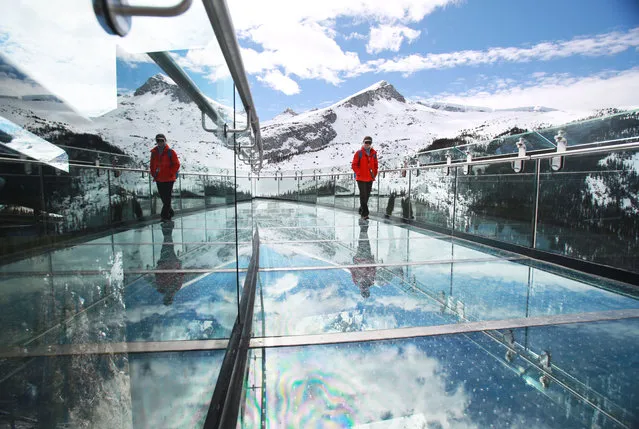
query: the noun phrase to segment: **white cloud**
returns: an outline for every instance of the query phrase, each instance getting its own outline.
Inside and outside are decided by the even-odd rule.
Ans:
[[[400,72],[408,74],[423,70],[452,68],[462,66],[471,66],[504,62],[518,62],[545,61],[579,55],[591,57],[613,55],[635,47],[639,47],[639,27],[625,33],[619,32],[614,32],[602,34],[591,37],[580,37],[568,41],[546,42],[540,43],[528,48],[510,47],[496,47],[481,51],[475,50],[458,51],[449,53],[421,55],[415,54],[391,60],[374,60],[368,63],[360,72],[370,71],[383,72]]]
[[[353,32],[343,37],[347,40],[357,39],[355,40],[365,40],[368,38],[365,34],[355,33],[357,32]]]
[[[419,427],[429,426],[456,429],[469,429],[478,427],[466,413],[472,398],[464,383],[458,381],[439,360],[426,350],[408,342],[396,345],[392,344],[348,345],[296,348],[268,349],[266,363],[266,386],[277,386],[266,390],[268,406],[265,410],[269,422],[278,427],[309,427],[338,426],[327,424],[331,422],[348,422],[350,427],[409,427],[399,419],[412,416],[421,421]],[[259,424],[259,410],[250,406],[245,417],[249,425]],[[316,412],[328,408],[330,413]],[[286,404],[282,405],[282,398],[286,398]]]
[[[400,0],[393,2],[381,0],[346,2],[342,0],[329,0],[322,2],[303,2],[295,0],[282,0],[274,2],[261,2],[253,0],[231,2],[230,6],[233,18],[241,40],[247,40],[260,46],[261,50],[252,49],[243,51],[247,72],[256,74],[269,73],[270,80],[263,76],[260,80],[266,83],[279,74],[271,75],[276,70],[283,70],[290,81],[295,77],[303,79],[318,79],[334,84],[340,83],[344,77],[353,75],[362,67],[357,53],[344,51],[335,40],[338,36],[336,29],[336,18],[352,18],[357,20],[390,25],[396,25],[417,22],[437,8],[450,4],[457,3],[457,0]],[[400,34],[402,41],[414,35],[414,31],[404,27],[407,31]],[[358,33],[350,33],[345,39],[360,38]]]
[[[23,80],[18,78],[12,74],[0,72],[0,95],[19,97],[27,95],[42,95],[47,93],[47,91],[35,82],[28,79]]]
[[[287,95],[293,95],[299,93],[300,91],[299,85],[293,80],[278,70],[277,70],[267,72],[262,78],[258,76],[258,80],[265,83],[270,87],[274,89],[282,92]]]
[[[371,54],[378,53],[387,50],[398,52],[404,40],[407,40],[409,43],[418,38],[421,32],[405,26],[382,25],[371,29],[369,42],[366,47],[367,52]]]
[[[65,8],[45,0],[30,0],[21,2],[19,6],[3,8],[0,24],[0,40],[2,40],[2,55],[14,64],[19,65],[20,70],[49,91],[65,101],[82,115],[93,116],[104,113],[117,107],[116,69],[115,58],[115,39],[107,35],[97,24],[91,4],[81,0],[70,0],[65,3]]]
[[[522,84],[514,84],[510,80],[505,87],[497,85],[489,89],[483,88],[462,94],[442,94],[434,98],[442,101],[459,104],[483,106],[493,108],[505,108],[541,105],[571,111],[590,111],[594,109],[607,107],[630,108],[639,107],[639,67],[628,70],[617,72],[608,72],[581,78],[565,75],[545,75],[534,81]]]
[[[244,34],[254,42],[260,44],[265,50],[247,58],[247,62],[257,60],[261,66],[280,67],[284,69],[287,75],[293,74],[303,79],[320,79],[336,85],[341,82],[340,73],[349,70],[359,67],[360,62],[356,52],[344,52],[334,39],[331,29],[318,23],[311,22],[295,23],[270,23],[248,30]],[[255,68],[249,64],[247,68]],[[263,55],[266,59],[262,60]]]
[[[138,63],[154,63],[152,59],[145,53],[131,53],[127,51],[123,47],[117,46],[116,50],[117,58],[120,60],[125,62],[128,66],[132,68],[137,68]]]

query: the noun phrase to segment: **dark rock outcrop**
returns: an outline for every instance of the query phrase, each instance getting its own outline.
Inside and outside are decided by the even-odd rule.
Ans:
[[[327,110],[316,122],[307,124],[292,124],[286,127],[279,125],[263,128],[263,136],[264,158],[270,162],[277,162],[301,153],[318,151],[328,146],[335,138],[338,135],[331,125],[336,121],[337,117],[336,113],[331,110]],[[292,140],[300,143],[294,147],[285,146],[284,144]],[[277,134],[269,136],[269,129],[274,127],[278,129]]]
[[[384,99],[387,100],[396,100],[405,104],[405,99],[392,85],[385,81],[381,81],[376,88],[365,91],[350,98],[344,102],[345,106],[363,107],[373,105],[376,100]]]
[[[169,94],[172,98],[173,101],[184,103],[190,103],[191,100],[187,93],[175,84],[169,82],[167,78],[161,74],[157,74],[148,79],[147,81],[134,92],[134,96],[140,96],[149,93],[153,94],[164,93]]]

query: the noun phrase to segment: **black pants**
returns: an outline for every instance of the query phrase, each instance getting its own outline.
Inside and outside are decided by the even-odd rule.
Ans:
[[[360,194],[360,207],[361,211],[360,213],[363,218],[369,216],[368,202],[372,189],[373,182],[357,181],[358,186]]]
[[[161,219],[169,219],[173,216],[174,212],[171,206],[172,191],[174,182],[156,182],[158,191],[163,205],[161,212]]]

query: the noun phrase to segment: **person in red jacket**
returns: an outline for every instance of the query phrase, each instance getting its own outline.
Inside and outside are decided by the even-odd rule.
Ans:
[[[157,145],[151,150],[150,173],[157,185],[158,192],[162,201],[163,205],[161,213],[161,218],[164,222],[170,220],[174,214],[171,204],[172,189],[177,178],[177,174],[180,167],[180,163],[176,152],[168,146],[166,138],[163,134],[157,134],[155,138]]]
[[[368,220],[369,216],[368,201],[372,190],[372,186],[378,172],[378,164],[377,153],[372,147],[372,137],[366,136],[363,141],[361,149],[355,152],[352,164],[352,168],[355,173],[360,195],[360,214],[362,220]]]

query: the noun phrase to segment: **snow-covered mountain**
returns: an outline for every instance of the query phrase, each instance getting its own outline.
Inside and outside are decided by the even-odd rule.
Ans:
[[[271,120],[262,123],[265,160],[265,171],[278,169],[287,170],[347,165],[366,134],[372,136],[381,160],[399,158],[427,147],[436,139],[458,137],[461,133],[475,140],[489,139],[513,128],[531,129],[560,124],[580,118],[581,114],[560,111],[545,107],[524,107],[516,109],[493,110],[487,108],[408,100],[386,81],[381,81],[328,107],[300,113],[288,109]],[[68,135],[85,134],[93,139],[86,146],[97,149],[95,141],[118,149],[132,157],[135,165],[146,166],[155,134],[164,133],[179,155],[186,171],[204,171],[213,167],[228,168],[233,162],[233,152],[222,145],[217,136],[202,129],[200,111],[184,91],[164,75],[158,73],[132,93],[118,95],[118,109],[90,121],[79,117],[56,100],[4,99],[0,106],[0,115],[55,143],[68,144]],[[210,100],[211,104],[229,119],[233,113],[231,108]]]
[[[461,105],[457,104],[433,101],[417,101],[417,103],[437,110],[441,110],[453,112],[479,112],[512,111],[537,112],[545,112],[556,111],[557,109],[550,108],[542,106],[531,106],[503,109],[494,109],[486,107]]]
[[[18,99],[4,100],[0,107],[0,115],[24,127],[43,138],[63,144],[69,144],[58,138],[61,134],[85,134],[98,137],[132,157],[137,165],[147,165],[150,150],[154,145],[154,137],[158,132],[166,135],[169,143],[178,153],[186,171],[202,171],[212,167],[227,167],[233,164],[233,152],[225,147],[214,133],[204,131],[201,124],[201,114],[199,108],[190,99],[187,94],[166,76],[159,74],[150,78],[132,94],[123,94],[118,96],[118,108],[102,116],[88,120],[79,117],[59,103]],[[209,99],[210,103],[230,122],[232,115],[232,109]]]
[[[515,127],[529,129],[561,124],[580,118],[582,114],[560,111],[546,107],[525,107],[514,109],[494,110],[486,108],[407,100],[389,82],[381,81],[361,91],[326,108],[313,110],[295,115],[280,115],[262,125],[267,170],[277,168],[284,170],[312,168],[349,164],[352,154],[360,147],[363,136],[370,135],[381,159],[398,158],[429,146],[436,138],[453,138],[461,134],[472,135],[478,140],[491,138]]]

